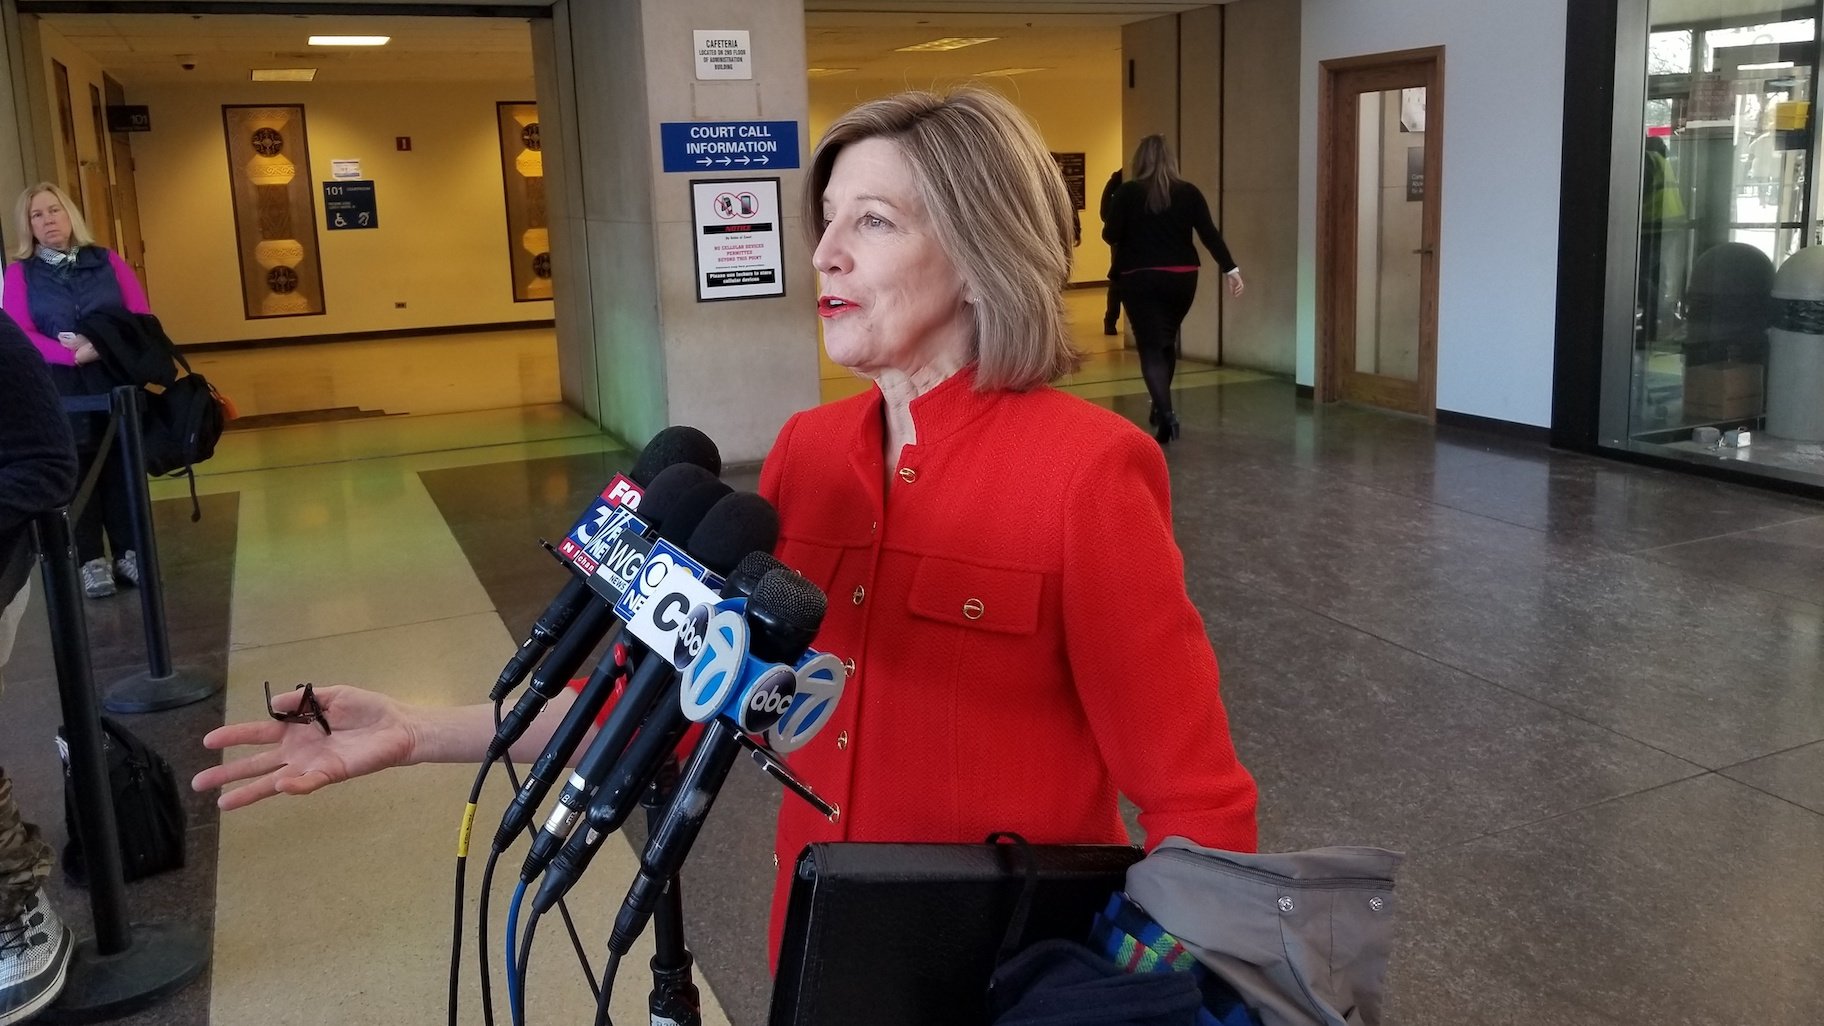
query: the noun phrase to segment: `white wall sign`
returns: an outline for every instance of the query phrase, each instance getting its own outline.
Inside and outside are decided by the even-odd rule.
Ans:
[[[336,180],[358,180],[362,178],[359,159],[332,159],[332,178]]]
[[[750,32],[746,30],[693,30],[696,76],[697,80],[752,79],[753,73],[750,44]]]
[[[705,301],[785,295],[778,178],[763,179],[691,181],[698,301]]]

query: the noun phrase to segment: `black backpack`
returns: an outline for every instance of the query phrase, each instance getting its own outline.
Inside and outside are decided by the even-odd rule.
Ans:
[[[164,758],[116,720],[102,716],[103,746],[125,881],[131,881],[185,866],[185,817],[174,772]],[[61,727],[56,738],[64,767],[66,827],[69,839],[62,853],[62,868],[67,879],[78,886],[87,887],[88,874],[75,817],[77,798],[70,772],[66,738]]]
[[[143,425],[146,472],[156,476],[171,474],[188,477],[193,506],[192,521],[200,520],[200,505],[197,498],[193,466],[211,458],[225,427],[224,401],[205,377],[191,370],[183,355],[173,352],[186,373],[158,393],[148,393]]]

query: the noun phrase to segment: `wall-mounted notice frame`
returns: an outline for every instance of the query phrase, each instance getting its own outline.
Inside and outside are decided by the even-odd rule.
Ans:
[[[785,292],[778,178],[737,180],[700,180],[690,182],[696,259],[697,299],[704,301],[784,296]]]
[[[224,128],[246,319],[324,314],[325,308],[303,105],[222,105]]]
[[[497,102],[512,291],[514,302],[550,300],[553,296],[552,263],[538,110],[535,102]]]

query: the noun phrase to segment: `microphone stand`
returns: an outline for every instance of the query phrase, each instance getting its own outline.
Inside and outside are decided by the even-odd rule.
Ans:
[[[653,1026],[701,1026],[700,997],[692,975],[693,957],[685,944],[680,879],[675,875],[669,880],[653,917],[655,953],[650,964],[653,982],[649,997],[649,1010]],[[642,799],[649,833],[654,830],[674,796],[679,774],[676,758],[669,753],[662,761],[653,782]]]

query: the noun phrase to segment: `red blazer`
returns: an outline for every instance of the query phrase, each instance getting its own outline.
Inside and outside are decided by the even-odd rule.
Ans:
[[[1172,537],[1167,466],[1156,442],[1122,417],[1056,390],[977,392],[967,369],[912,403],[918,444],[906,447],[888,485],[879,390],[797,414],[784,426],[765,464],[759,489],[781,512],[779,556],[827,592],[830,606],[815,647],[854,662],[836,717],[789,761],[841,813],[834,824],[788,793],[779,816],[772,935],[776,963],[793,863],[806,844],[825,841],[980,842],[994,830],[1014,830],[1036,843],[1126,843],[1116,792],[1135,801],[1149,848],[1171,834],[1223,849],[1254,850],[1256,786],[1233,750],[1210,640],[1185,588],[1183,559]]]

